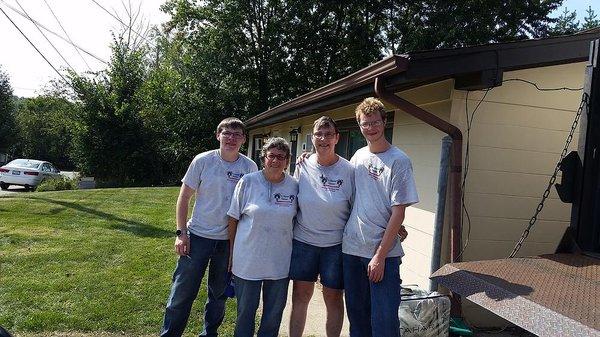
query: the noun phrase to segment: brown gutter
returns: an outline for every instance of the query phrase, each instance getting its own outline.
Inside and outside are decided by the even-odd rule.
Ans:
[[[374,78],[378,76],[390,76],[406,70],[408,60],[405,56],[399,55],[392,55],[369,66],[351,74],[341,79],[279,105],[246,120],[245,123],[250,128],[260,121],[298,107],[305,106],[315,102],[322,101],[329,97],[336,95],[373,82]]]
[[[375,78],[375,92],[377,96],[385,101],[411,115],[447,134],[452,138],[449,186],[450,184],[450,209],[451,225],[450,229],[451,243],[450,248],[451,262],[458,262],[461,248],[461,194],[462,150],[462,133],[460,129],[444,120],[429,112],[399,97],[392,92],[388,92],[385,88],[382,77]]]

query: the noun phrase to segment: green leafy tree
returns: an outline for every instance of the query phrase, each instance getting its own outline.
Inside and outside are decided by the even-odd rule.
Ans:
[[[70,153],[72,144],[73,118],[77,106],[64,98],[46,95],[32,98],[27,98],[20,100],[17,109],[16,116],[20,139],[18,151],[21,155],[30,158],[49,161],[53,163],[63,170],[70,170],[75,167],[70,157]]]
[[[17,142],[18,133],[16,127],[14,112],[14,103],[13,92],[8,75],[0,67],[0,153],[11,154],[14,152],[14,146]]]
[[[588,6],[588,8],[586,11],[586,16],[582,25],[582,29],[585,30],[600,27],[600,21],[591,6]]]
[[[162,176],[158,166],[154,162],[154,144],[140,114],[142,105],[139,93],[147,74],[147,62],[144,48],[134,48],[121,36],[114,39],[113,52],[108,70],[97,74],[92,78],[71,74],[70,79],[76,100],[80,106],[75,117],[73,157],[78,167],[83,171],[110,185],[147,185],[161,182]]]
[[[423,0],[421,1],[390,1],[385,10],[389,19],[384,30],[387,38],[384,47],[392,53],[443,48],[450,48],[494,42],[500,42],[542,37],[547,34],[554,20],[547,15],[560,6],[561,0],[523,1],[492,1],[470,0]]]

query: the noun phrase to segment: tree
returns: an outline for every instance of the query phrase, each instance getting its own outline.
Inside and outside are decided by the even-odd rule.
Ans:
[[[46,95],[21,99],[17,105],[16,117],[20,138],[17,150],[24,157],[50,161],[63,170],[70,170],[75,168],[70,156],[72,144],[73,117],[77,108],[75,104],[61,97]]]
[[[600,27],[600,21],[591,6],[588,6],[588,8],[586,11],[586,17],[584,18],[584,22],[581,29],[585,30]]]
[[[547,16],[561,4],[562,0],[523,1],[492,1],[470,0],[422,0],[420,1],[391,1],[384,7],[389,19],[384,31],[387,37],[384,46],[389,52],[393,53],[444,48],[451,48],[495,42],[502,42],[542,37],[546,35],[553,20]]]
[[[69,75],[70,85],[73,89],[75,98],[80,106],[75,117],[73,158],[79,169],[110,185],[144,185],[160,183],[162,178],[158,166],[154,164],[154,154],[153,143],[140,115],[141,103],[139,92],[147,74],[147,62],[144,48],[132,49],[132,45],[121,35],[114,38],[113,51],[108,70],[97,74],[91,78],[74,74]]]
[[[17,142],[18,132],[17,134],[14,112],[13,92],[8,75],[0,68],[0,153],[11,154],[14,152],[14,146]]]
[[[580,30],[579,28],[580,22],[575,20],[577,15],[576,11],[570,12],[565,8],[562,14],[558,17],[556,22],[549,32],[549,35],[552,36],[566,35],[573,34]]]

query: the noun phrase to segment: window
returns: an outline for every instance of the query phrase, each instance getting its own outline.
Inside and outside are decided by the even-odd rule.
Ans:
[[[263,146],[265,141],[268,137],[270,135],[266,134],[257,134],[259,135],[254,135],[252,139],[252,151],[251,156],[252,160],[256,163],[259,169],[262,169],[262,163],[260,155],[261,154],[261,150]]]
[[[295,163],[297,155],[297,149],[298,137],[301,130],[300,128],[295,128],[290,131],[290,160],[289,171],[290,175],[293,175],[295,170]]]

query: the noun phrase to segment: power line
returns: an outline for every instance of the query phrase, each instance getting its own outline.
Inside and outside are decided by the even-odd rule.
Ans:
[[[32,22],[37,29],[51,46],[72,71],[75,72],[74,68],[71,65],[58,50],[54,45],[43,32],[36,23],[32,21]],[[21,5],[18,0],[15,0],[17,4],[21,9],[27,16],[27,18],[31,20],[31,18],[26,11]]]
[[[74,46],[74,43],[69,35],[54,12],[49,4],[46,0],[44,0],[45,3],[48,8],[60,27],[66,36],[73,46]],[[74,47],[75,51],[77,52],[80,57],[87,67],[89,71],[93,71],[83,56],[78,48]]]
[[[43,29],[57,37],[79,49],[88,55],[105,64],[108,64],[108,62],[95,55],[74,43],[73,43],[59,34],[49,29],[39,22],[33,19],[29,19],[24,13],[7,3],[3,0],[0,0],[4,5],[13,11],[22,16],[33,22],[34,22],[38,25]]]
[[[14,22],[2,8],[0,6],[0,10],[7,18],[13,25],[23,36],[32,46],[42,57],[52,68],[66,83],[67,81],[65,78],[52,64],[41,52],[29,39],[23,32]]]
[[[467,231],[467,237],[463,246],[458,256],[460,258],[463,254],[469,245],[471,233],[471,222],[469,213],[465,203],[465,189],[468,175],[470,154],[469,150],[470,146],[470,133],[475,115],[476,112],[490,91],[496,87],[492,87],[484,90],[484,94],[478,102],[475,108],[469,116],[468,105],[468,101],[469,91],[466,92],[465,101],[465,110],[467,127],[466,132],[467,133],[465,147],[465,159],[463,179],[462,183],[461,200],[462,208],[466,217],[468,226]],[[522,82],[530,85],[539,91],[580,91],[584,88],[559,87],[553,88],[547,88],[541,87],[535,82],[519,78],[503,79],[501,83],[510,82]],[[513,251],[510,257],[514,256],[527,236],[531,227],[534,225],[531,222],[529,226],[525,231],[521,239]],[[543,202],[547,197],[547,192],[545,192],[542,202],[542,208],[543,206]],[[534,219],[541,210],[538,205],[538,209]],[[581,113],[582,106],[581,104],[577,112]],[[560,162],[564,156],[564,152],[559,161]],[[461,224],[463,219],[463,214],[461,214]],[[567,140],[567,146],[571,141]],[[577,121],[579,114],[578,114],[575,121]],[[574,128],[570,131],[573,132]]]
[[[125,23],[117,16],[109,11],[95,0],[90,0],[94,3],[104,11],[112,17],[137,35],[149,44],[152,44],[147,38],[135,30],[134,30],[132,26]]]

